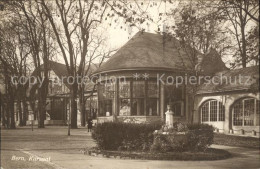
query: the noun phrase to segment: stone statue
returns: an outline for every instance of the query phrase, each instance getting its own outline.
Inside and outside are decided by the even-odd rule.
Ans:
[[[169,128],[173,128],[173,117],[174,113],[171,109],[171,106],[169,105],[167,105],[167,111],[165,112],[166,116],[166,126]]]

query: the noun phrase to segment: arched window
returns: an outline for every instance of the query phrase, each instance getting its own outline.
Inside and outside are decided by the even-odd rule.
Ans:
[[[236,126],[259,126],[259,105],[260,101],[254,98],[245,98],[236,102],[233,107],[233,125]]]
[[[203,122],[207,122],[224,121],[225,119],[225,109],[222,103],[216,100],[209,100],[202,105],[201,110],[201,121]]]

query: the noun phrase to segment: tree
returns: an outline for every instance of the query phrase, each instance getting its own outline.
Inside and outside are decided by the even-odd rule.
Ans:
[[[83,70],[81,76],[82,80],[85,77],[89,76],[93,71],[101,65],[105,59],[110,57],[111,55],[115,50],[106,49],[103,47],[106,39],[104,38],[102,32],[100,35],[96,35],[91,33],[89,42],[91,42],[88,51],[86,55],[87,60],[83,66]],[[92,84],[94,82],[89,82],[85,81],[84,83],[79,84],[79,92],[78,90],[79,96],[79,101],[81,116],[81,126],[85,126],[89,116],[85,110],[87,99],[89,99],[93,96],[95,89],[96,91],[96,86]],[[90,96],[85,97],[85,91],[91,91],[89,95]],[[93,61],[97,59],[99,59],[99,64],[94,64]]]
[[[250,59],[249,58],[247,54],[248,48],[248,44],[246,40],[247,32],[247,30],[250,24],[250,20],[254,19],[257,23],[259,20],[259,16],[258,9],[259,9],[258,5],[254,5],[255,1],[241,0],[232,0],[230,1],[222,1],[218,4],[221,11],[223,11],[228,18],[228,21],[230,21],[232,25],[232,29],[230,28],[229,27],[230,33],[235,37],[237,44],[238,50],[239,51],[235,53],[234,57],[236,57],[236,61],[237,63],[242,65],[242,67],[246,67]],[[258,16],[254,16],[258,14]]]
[[[47,21],[48,20],[43,10],[41,5],[39,5],[37,1],[33,2],[29,1],[30,2],[17,2],[16,7],[17,5],[18,14],[21,18],[23,16],[18,12],[22,12],[26,21],[24,27],[27,31],[28,35],[27,42],[31,49],[31,55],[33,63],[35,68],[36,76],[38,80],[36,85],[39,86],[35,92],[37,92],[38,108],[38,116],[39,120],[38,125],[39,128],[44,128],[44,121],[46,118],[46,100],[48,92],[49,76],[49,68],[48,64],[53,54],[52,33]],[[42,72],[41,65],[44,65],[43,72]],[[40,85],[39,81],[43,81]]]
[[[48,4],[43,0],[41,2],[42,6],[55,34],[59,47],[62,53],[63,58],[65,62],[68,74],[71,77],[73,77],[73,81],[70,85],[71,97],[71,128],[77,128],[77,106],[76,101],[78,89],[78,85],[76,81],[75,82],[76,77],[82,73],[82,68],[86,58],[82,57],[80,59],[80,66],[77,71],[76,58],[76,53],[73,41],[73,36],[79,24],[83,26],[81,37],[83,44],[87,44],[89,36],[88,34],[88,30],[90,27],[88,18],[90,15],[92,8],[94,8],[94,2],[88,4],[90,9],[85,11],[87,12],[86,20],[84,22],[83,13],[79,14],[78,11],[83,8],[80,0],[77,7],[76,1],[69,0],[69,2],[63,0],[59,1],[57,0],[53,3]],[[62,27],[59,27],[54,20],[57,20],[62,23]],[[57,16],[54,16],[53,11],[52,7],[57,9]],[[65,32],[65,37],[61,34],[60,29]],[[85,54],[87,52],[87,48],[83,48]],[[79,17],[77,21],[75,21],[75,17]]]
[[[17,45],[15,36],[15,32],[13,31],[15,28],[13,25],[6,23],[2,23],[2,26],[0,30],[0,62],[4,69],[3,73],[4,75],[5,90],[6,92],[4,98],[6,105],[6,111],[4,117],[8,120],[4,123],[7,123],[7,126],[13,129],[17,127],[15,125],[14,106],[15,98],[17,95],[17,86],[12,79],[12,77],[17,76],[19,76],[20,72],[19,72],[23,67],[23,58],[20,59],[16,52],[17,48]],[[21,114],[20,117],[21,119]]]
[[[28,86],[25,84],[17,83],[17,79],[20,79],[27,75],[27,60],[29,52],[28,47],[24,42],[24,37],[25,33],[21,27],[21,23],[24,21],[19,18],[19,19],[10,13],[13,11],[12,6],[7,3],[0,4],[3,6],[1,13],[7,17],[1,18],[1,31],[6,31],[6,33],[0,32],[3,33],[2,39],[3,37],[3,52],[0,60],[6,69],[5,73],[10,73],[5,75],[5,82],[8,83],[8,79],[11,78],[11,83],[6,85],[9,85],[9,89],[14,91],[8,93],[14,93],[14,100],[17,104],[18,109],[17,116],[19,119],[19,125],[22,126],[26,124],[27,107],[25,106],[26,102],[26,90]],[[13,104],[7,99],[5,99],[8,105]],[[11,54],[10,50],[14,50]],[[9,98],[12,100],[11,95]],[[23,103],[23,109],[21,108]],[[13,110],[10,107],[9,110]],[[17,78],[14,80],[15,76]]]
[[[257,26],[253,27],[249,30],[249,31],[246,36],[246,42],[248,45],[247,51],[248,63],[252,62],[253,61],[255,65],[259,65],[259,55],[260,57],[259,52],[259,27]]]
[[[35,67],[37,76],[41,81],[44,80],[42,85],[36,90],[37,94],[39,116],[39,127],[44,127],[45,111],[45,107],[48,85],[48,63],[50,52],[50,48],[48,44],[49,24],[51,25],[51,28],[54,33],[55,39],[59,47],[59,51],[62,54],[69,76],[74,78],[73,82],[70,86],[71,100],[71,106],[72,128],[77,128],[77,108],[76,99],[79,93],[80,95],[81,111],[84,117],[84,102],[84,85],[82,86],[77,83],[78,78],[81,78],[88,73],[91,63],[97,56],[100,57],[105,56],[111,52],[103,51],[102,56],[96,52],[104,45],[100,45],[101,42],[96,34],[99,30],[99,26],[109,6],[115,14],[122,15],[118,12],[115,12],[117,8],[113,1],[113,5],[108,5],[108,2],[104,1],[59,0],[49,2],[42,0],[36,0],[32,1],[14,1],[10,2],[6,1],[6,4],[13,6],[13,10],[16,15],[15,16],[26,20],[22,25],[27,32],[26,42],[31,50],[31,59]],[[45,67],[43,75],[41,73],[40,68],[42,62]],[[117,7],[122,9],[122,5]]]
[[[45,13],[48,18],[54,32],[58,44],[64,60],[69,76],[74,78],[73,83],[70,83],[71,103],[71,128],[77,128],[77,107],[76,100],[78,93],[81,93],[80,101],[81,103],[81,110],[84,117],[84,104],[85,102],[82,96],[84,86],[80,86],[76,81],[79,77],[81,80],[84,75],[88,74],[89,68],[94,58],[90,51],[91,47],[94,51],[100,47],[99,43],[93,35],[98,31],[98,25],[102,22],[104,15],[108,8],[108,5],[103,1],[97,1],[93,0],[89,1],[73,0],[62,0],[48,3],[43,0],[41,0],[41,4],[45,10]],[[57,13],[55,15],[53,11],[55,9],[57,9]],[[58,23],[62,23],[60,27]],[[88,67],[84,67],[87,63]]]
[[[225,17],[219,13],[218,9],[211,7],[210,9],[209,6],[213,3],[210,1],[204,2],[196,1],[185,1],[179,3],[178,8],[171,11],[167,16],[175,18],[175,23],[172,23],[172,26],[166,25],[169,27],[167,31],[163,32],[164,40],[166,42],[168,38],[173,39],[173,42],[175,55],[178,55],[180,60],[182,60],[183,66],[186,70],[188,76],[193,76],[197,81],[193,84],[188,84],[186,87],[186,91],[190,101],[190,106],[191,104],[193,108],[196,95],[200,85],[199,79],[201,75],[206,75],[212,76],[216,71],[220,71],[226,69],[225,65],[218,65],[219,68],[210,67],[212,68],[205,70],[203,70],[207,68],[201,65],[203,59],[210,57],[212,58],[220,56],[217,53],[224,55],[227,50],[232,47],[229,45],[224,45],[228,40],[222,27],[225,23]],[[194,109],[189,114],[188,120],[192,123],[193,121]],[[217,61],[221,58],[216,58]]]
[[[243,10],[243,12],[245,12],[250,18],[256,22],[259,22],[259,2],[256,0],[252,0],[244,2],[240,0],[241,1],[237,0],[229,0],[227,3],[229,4],[231,8],[235,8],[233,7],[240,9],[238,10]],[[240,4],[245,3],[249,5],[242,5]],[[250,8],[247,7],[251,6],[250,7]]]
[[[42,10],[41,6],[35,1],[7,1],[4,3],[6,10],[6,18],[10,17],[15,21],[10,23],[17,27],[16,34],[18,41],[19,46],[19,50],[15,50],[22,56],[24,53],[26,56],[30,56],[30,58],[25,59],[21,62],[27,65],[27,60],[32,61],[36,73],[33,76],[38,79],[36,83],[37,89],[33,94],[31,91],[31,94],[37,95],[38,107],[37,112],[34,112],[39,118],[38,128],[43,128],[46,114],[45,105],[46,107],[46,99],[48,92],[48,81],[49,83],[48,74],[48,62],[51,57],[53,53],[53,49],[52,44],[53,41],[51,32],[49,28],[48,21]],[[19,82],[18,86],[20,93],[18,99],[23,98],[24,117],[23,124],[27,123],[26,122],[27,102],[25,99],[26,93],[25,87],[34,84],[26,84],[26,86],[22,86]],[[44,66],[43,73],[41,68],[42,62]],[[21,112],[20,100],[19,103],[19,109]],[[24,76],[27,76],[26,70]],[[44,83],[39,83],[41,81]]]

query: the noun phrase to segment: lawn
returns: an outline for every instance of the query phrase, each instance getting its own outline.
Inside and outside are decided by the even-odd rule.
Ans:
[[[260,142],[259,138],[251,137],[238,136],[230,135],[221,134],[215,133],[214,136],[214,144],[220,145],[235,146],[240,147],[253,148],[260,149]]]

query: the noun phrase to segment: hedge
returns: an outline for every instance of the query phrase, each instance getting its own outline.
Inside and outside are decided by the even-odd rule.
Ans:
[[[214,135],[213,132],[214,128],[212,126],[205,124],[183,124],[181,123],[173,125],[175,126],[167,132],[161,123],[145,124],[126,123],[118,122],[106,122],[97,125],[93,130],[92,136],[101,150],[109,150],[132,151],[146,151],[150,150],[154,152],[169,152],[176,151],[180,152],[189,151],[205,151],[213,142]],[[154,133],[155,130],[159,130],[159,132]]]
[[[188,151],[205,151],[213,142],[214,135],[213,133],[214,129],[212,126],[205,124],[189,124],[187,125],[179,124],[175,126],[180,126],[182,127],[178,127],[168,130],[170,131],[166,134],[159,133],[155,135],[153,143],[151,147],[151,151],[160,152],[166,152],[177,151],[181,152]]]
[[[153,142],[153,132],[160,129],[162,125],[161,123],[143,124],[130,123],[114,122],[106,122],[104,123],[98,124],[93,130],[92,136],[93,138],[96,142],[99,148],[105,150],[123,150],[132,151],[136,150],[143,151],[149,150]]]

